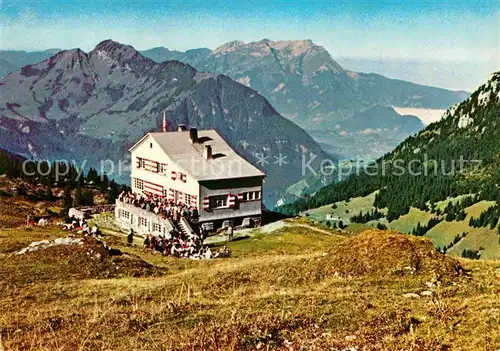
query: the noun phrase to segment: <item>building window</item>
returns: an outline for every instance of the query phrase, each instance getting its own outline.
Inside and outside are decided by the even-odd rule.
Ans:
[[[162,193],[163,197],[168,197],[168,191],[170,191],[166,188],[163,188],[163,195]]]
[[[121,211],[121,217],[126,219],[130,219],[130,213],[128,211],[122,210]]]
[[[227,208],[228,206],[228,195],[219,195],[215,196],[210,196],[210,208]]]
[[[153,144],[151,142],[150,144],[150,148],[152,149],[153,148]]]
[[[155,223],[154,226],[154,231],[156,232],[160,232],[161,234],[162,230],[162,226],[159,224]]]
[[[253,191],[249,192],[243,193],[243,200],[246,201],[260,200],[261,196],[261,192],[259,191]]]
[[[167,164],[163,163],[161,164],[160,165],[160,170],[161,174],[166,175],[167,175]]]
[[[144,184],[143,180],[135,178],[134,179],[134,184],[135,188],[140,189],[138,190],[143,190],[144,188]]]
[[[145,159],[137,157],[137,168],[145,168],[146,164],[145,166]]]
[[[147,222],[146,218],[140,217],[139,220],[140,225],[143,226],[147,227]]]

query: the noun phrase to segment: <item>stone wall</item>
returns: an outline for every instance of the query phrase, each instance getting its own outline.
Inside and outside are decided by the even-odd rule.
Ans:
[[[88,221],[90,226],[96,225],[101,229],[105,228],[108,229],[119,232],[125,232],[127,231],[117,224],[117,221],[115,220],[115,216],[114,212],[103,212],[105,213],[100,213],[93,215],[91,219]]]

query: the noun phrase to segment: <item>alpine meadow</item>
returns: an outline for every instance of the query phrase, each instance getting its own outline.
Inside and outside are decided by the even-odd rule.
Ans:
[[[0,0],[0,296],[0,350],[181,350],[442,351],[500,351],[500,9],[498,1],[364,1],[176,1],[60,0],[28,2]]]

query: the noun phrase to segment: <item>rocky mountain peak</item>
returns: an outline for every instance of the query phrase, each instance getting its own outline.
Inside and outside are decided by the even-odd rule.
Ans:
[[[287,50],[285,49],[291,50],[294,56],[297,56],[311,49],[316,46],[311,39],[305,40],[288,40],[272,41],[268,41],[268,44],[271,48],[279,50]],[[320,48],[322,47],[317,46]]]
[[[231,41],[227,43],[226,43],[212,51],[213,54],[224,54],[237,50],[240,46],[244,46],[246,43],[242,41],[234,40],[236,41]]]
[[[486,108],[490,105],[494,104],[498,105],[500,98],[500,71],[491,74],[487,82],[479,87],[466,101],[455,105],[446,111],[443,117],[445,119],[453,120],[453,123],[457,125],[459,129],[467,128],[470,129],[472,128],[477,131],[481,128],[482,121],[475,119],[476,111]]]
[[[313,43],[313,41],[309,39],[303,40],[285,40],[273,41],[269,39],[264,39],[254,42],[246,43],[242,41],[231,41],[219,47],[212,51],[212,54],[216,55],[221,54],[227,54],[239,50],[246,50],[257,53],[270,52],[270,48],[277,51],[288,51],[294,56],[298,56],[314,48],[327,52],[324,48]]]
[[[59,61],[72,60],[86,59],[87,54],[80,49],[78,48],[75,49],[73,49],[61,51],[52,56],[49,60],[52,64]]]
[[[118,42],[111,40],[105,40],[98,44],[90,53],[91,56],[97,55],[102,57],[106,57],[112,59],[122,62],[128,61],[136,57],[142,57],[135,48],[129,45],[122,44]]]
[[[36,64],[31,65],[27,65],[21,68],[20,74],[25,77],[32,77],[45,75],[52,70],[60,70],[72,72],[78,67],[88,67],[88,57],[86,53],[77,48],[78,49],[74,49],[61,51],[49,58]]]

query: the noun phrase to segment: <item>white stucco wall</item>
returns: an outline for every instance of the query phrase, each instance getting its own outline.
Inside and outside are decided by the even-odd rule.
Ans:
[[[170,231],[175,227],[171,220],[163,218],[151,212],[129,204],[126,204],[117,200],[115,210],[115,218],[116,222],[122,229],[126,230],[133,229],[136,234],[148,234],[163,235],[168,238],[170,237]],[[155,230],[155,224],[160,225],[161,230],[159,231]],[[146,225],[141,225],[141,218],[146,219]],[[123,211],[125,211],[127,215],[125,218]]]
[[[142,180],[163,186],[166,189],[173,189],[193,196],[197,196],[198,207],[200,207],[199,190],[199,183],[192,177],[173,163],[166,153],[165,153],[154,139],[148,136],[142,143],[132,150],[131,155],[132,168],[131,175],[131,179],[132,191],[135,193],[143,192],[136,188],[134,182],[134,178],[142,179]],[[142,158],[161,163],[167,163],[167,171],[165,174],[148,171],[143,169],[137,168],[137,158]],[[172,180],[171,177],[172,171],[176,172],[177,176],[176,180]],[[184,182],[181,180],[180,173],[186,174],[186,181]]]
[[[220,221],[231,219],[241,219],[246,217],[257,218],[261,216],[262,202],[262,186],[263,176],[248,177],[244,178],[211,180],[207,181],[198,181],[176,165],[171,160],[161,147],[152,137],[148,136],[131,151],[131,158],[132,166],[131,177],[132,191],[135,193],[141,193],[144,191],[136,188],[134,178],[159,185],[165,189],[173,189],[197,197],[197,206],[200,216],[200,222],[212,222],[220,224]],[[211,209],[207,212],[203,207],[203,199],[208,196],[225,195],[252,192],[259,191],[261,195],[261,199],[248,201],[237,201],[236,207]],[[167,163],[166,173],[156,173],[137,167],[137,158],[141,158],[160,163]],[[171,172],[176,171],[177,175],[176,181],[171,179]],[[186,174],[185,182],[182,181],[179,173]]]

